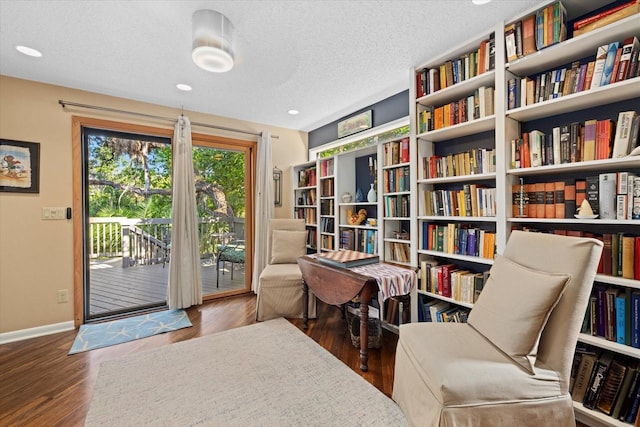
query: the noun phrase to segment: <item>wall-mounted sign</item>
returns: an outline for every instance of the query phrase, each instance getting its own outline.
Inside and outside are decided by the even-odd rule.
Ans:
[[[360,132],[372,128],[372,110],[368,110],[355,116],[353,116],[338,123],[338,138],[340,138]]]

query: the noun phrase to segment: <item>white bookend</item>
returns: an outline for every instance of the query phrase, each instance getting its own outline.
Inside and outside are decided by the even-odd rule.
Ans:
[[[627,195],[622,195],[620,194],[616,196],[616,214],[615,219],[618,220],[623,220],[627,219],[626,215],[627,211]]]
[[[633,183],[633,202],[632,219],[636,220],[640,220],[640,177],[635,176]]]
[[[633,219],[633,199],[634,179],[638,177],[632,173],[628,173],[627,178],[627,208],[626,219]]]
[[[616,182],[617,174],[615,173],[603,173],[599,174],[599,190],[598,188],[599,196],[599,214],[601,219],[616,219]]]

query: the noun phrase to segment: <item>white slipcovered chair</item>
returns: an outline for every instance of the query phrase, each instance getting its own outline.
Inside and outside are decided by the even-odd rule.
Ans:
[[[585,313],[603,244],[595,239],[560,236],[543,233],[513,231],[502,256],[497,256],[491,270],[491,275],[470,314],[467,323],[411,323],[400,326],[396,352],[393,397],[414,426],[574,426],[575,422],[569,383],[574,350]]]
[[[256,308],[256,320],[263,321],[279,317],[302,318],[303,311],[302,274],[297,263],[297,258],[306,254],[307,233],[303,219],[270,219],[268,227],[268,264],[260,274]],[[309,297],[309,318],[315,318],[316,312],[316,299],[310,292]]]

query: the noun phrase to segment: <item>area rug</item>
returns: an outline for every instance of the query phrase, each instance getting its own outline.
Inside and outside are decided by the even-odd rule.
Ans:
[[[389,398],[285,319],[275,319],[130,355],[101,363],[85,425],[92,426],[296,426],[406,426],[407,422],[399,407]]]
[[[73,354],[126,342],[188,327],[192,325],[185,310],[166,310],[148,314],[101,323],[81,325],[77,336],[68,354]]]

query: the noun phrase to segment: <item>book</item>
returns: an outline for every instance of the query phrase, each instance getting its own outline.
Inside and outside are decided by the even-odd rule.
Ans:
[[[582,160],[585,161],[596,160],[596,146],[597,120],[591,119],[584,122],[584,137],[582,155]]]
[[[609,9],[579,20],[575,21],[574,24],[573,36],[576,37],[586,33],[605,26],[640,12],[640,0],[635,0],[615,6]]]
[[[379,256],[377,255],[361,252],[349,250],[344,250],[342,251],[327,252],[318,255],[317,258],[318,262],[326,265],[343,268],[350,268],[370,264],[379,263]]]
[[[603,384],[602,389],[597,402],[596,407],[607,415],[611,415],[616,398],[620,390],[627,368],[623,363],[615,359],[611,363],[611,364]]]
[[[591,207],[594,215],[599,215],[599,175],[593,176],[586,176],[586,199]]]
[[[633,52],[640,49],[640,43],[637,37],[633,36],[627,38],[623,41],[618,71],[616,78],[616,81],[621,81],[625,80],[629,77],[629,73],[632,57]]]
[[[603,386],[610,367],[613,360],[613,354],[606,352],[599,357],[595,363],[584,398],[583,404],[586,408],[595,409],[599,397],[602,391]]]
[[[598,46],[596,53],[593,74],[591,84],[589,87],[585,88],[586,90],[595,88],[600,86],[600,82],[602,81],[602,77],[604,72],[605,63],[607,58],[609,44]]]
[[[630,110],[632,111],[623,111],[619,113],[616,128],[613,146],[612,158],[618,158],[627,156],[630,152],[631,133],[632,129],[633,121],[637,115],[636,111]]]
[[[633,382],[635,375],[637,375],[637,363],[631,363],[627,368],[620,388],[610,415],[613,419],[618,419],[620,415],[625,399]]]
[[[571,394],[573,400],[582,403],[584,399],[591,375],[597,359],[596,355],[587,353],[582,355],[578,368],[574,385]]]
[[[564,200],[565,192],[565,181],[555,181],[554,184],[554,199],[555,207],[554,218],[565,218],[565,198]]]
[[[559,218],[573,218],[577,208],[576,203],[576,179],[567,178],[564,183],[564,215]]]
[[[622,242],[622,277],[628,279],[634,279],[634,254],[635,238],[631,236],[621,236]]]

